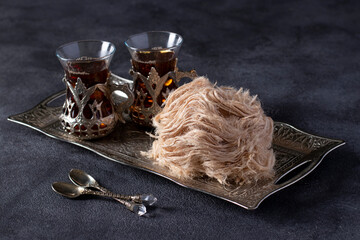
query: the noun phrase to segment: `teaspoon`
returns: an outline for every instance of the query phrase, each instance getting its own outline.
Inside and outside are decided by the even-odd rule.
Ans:
[[[99,184],[92,176],[85,172],[81,170],[77,169],[72,169],[69,174],[69,177],[71,181],[75,184],[79,186],[86,187],[91,187],[99,190],[105,193],[110,191],[100,185]],[[124,195],[119,195],[118,193],[118,197],[115,198],[128,201],[132,201],[137,203],[141,203],[147,206],[150,206],[154,204],[157,200],[158,199],[151,194],[144,194],[132,196]]]
[[[52,184],[52,189],[57,193],[69,198],[74,198],[78,197],[82,195],[93,195],[107,197],[113,198],[117,198],[121,195],[110,192],[105,192],[95,191],[88,189],[84,187],[74,185],[70,183],[62,182],[56,182]],[[138,214],[140,216],[144,215],[146,212],[146,207],[142,204],[137,204],[132,202],[128,202],[124,200],[120,199],[115,199],[118,201],[122,204],[126,206],[127,209],[133,212]]]

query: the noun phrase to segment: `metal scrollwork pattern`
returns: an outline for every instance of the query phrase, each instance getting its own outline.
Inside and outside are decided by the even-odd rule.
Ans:
[[[276,138],[275,143],[286,146],[291,145],[298,150],[308,153],[312,151],[320,148],[327,145],[333,141],[326,138],[320,137],[313,135],[307,134],[293,127],[291,129],[286,123],[275,123],[274,128],[274,138]]]
[[[139,72],[135,71],[132,67],[129,72],[133,78],[133,82],[135,83],[140,80],[145,86],[146,90],[140,89],[140,90],[135,88],[135,93],[134,103],[139,105],[141,110],[136,114],[141,114],[143,117],[142,122],[147,126],[151,126],[152,117],[161,111],[161,104],[158,103],[157,100],[160,95],[166,99],[173,90],[166,89],[166,92],[162,92],[166,82],[170,79],[174,81],[175,86],[178,87],[179,81],[183,78],[188,78],[193,79],[197,77],[197,74],[195,70],[192,70],[188,72],[179,71],[176,65],[178,60],[176,59],[174,71],[170,71],[162,76],[160,76],[155,68],[151,67],[150,71],[148,76],[145,76]],[[148,96],[152,98],[151,106],[146,107],[145,103]]]

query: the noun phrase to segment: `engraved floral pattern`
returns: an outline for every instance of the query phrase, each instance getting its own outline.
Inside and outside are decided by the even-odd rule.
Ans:
[[[274,126],[274,140],[275,144],[284,145],[289,146],[290,145],[294,148],[299,151],[303,151],[307,153],[325,146],[332,142],[331,139],[328,139],[305,133],[292,127],[287,124],[277,122]]]

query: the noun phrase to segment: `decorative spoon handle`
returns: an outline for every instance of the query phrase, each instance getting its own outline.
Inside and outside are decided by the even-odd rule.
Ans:
[[[131,196],[116,194],[115,195],[118,197],[111,197],[115,200],[125,205],[129,204],[131,204],[126,201],[132,201]],[[97,183],[93,186],[93,187],[101,191],[101,192],[114,195],[112,192],[104,187],[103,187]],[[137,202],[135,203],[139,203],[141,202]]]
[[[157,200],[158,199],[151,194],[144,194],[131,196],[127,195],[116,194],[107,189],[96,182],[96,183],[93,187],[99,190],[104,193],[113,195],[111,197],[115,199],[116,200],[121,200],[132,201],[136,203],[142,204],[150,206],[154,204]]]
[[[90,189],[86,188],[85,189],[83,193],[86,194],[101,196],[105,197],[116,198],[120,200],[126,200],[128,199],[124,199],[125,195],[117,194],[109,191],[103,192],[105,191],[94,191]]]
[[[123,199],[122,198],[124,195],[113,193],[109,191],[104,192],[100,191],[94,191],[87,188],[84,188],[83,194],[94,195],[112,198],[122,204],[125,205],[126,208],[131,211],[138,214],[140,216],[144,215],[147,211],[145,206],[142,204],[138,204],[134,202],[130,202]]]

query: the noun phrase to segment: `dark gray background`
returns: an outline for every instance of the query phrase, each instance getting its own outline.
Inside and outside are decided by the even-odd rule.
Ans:
[[[147,0],[109,1],[27,1],[1,0],[0,9],[0,239],[9,239],[180,239],[359,239],[360,203],[359,199],[360,171],[359,159],[360,85],[360,10],[358,1],[250,1],[151,1]],[[38,132],[5,120],[8,116],[30,109],[46,97],[64,88],[61,78],[64,73],[54,53],[56,48],[63,43],[81,39],[101,39],[116,43],[117,50],[111,66],[114,73],[128,78],[129,55],[123,43],[129,35],[150,30],[165,30],[179,33],[185,38],[179,57],[179,66],[183,69],[196,68],[199,74],[207,75],[211,81],[224,85],[249,88],[252,94],[258,94],[267,112],[274,120],[286,122],[308,132],[323,136],[345,140],[348,144],[330,153],[316,170],[300,182],[270,197],[256,211],[248,211],[225,201],[182,187],[155,175],[112,162],[79,147],[49,138]],[[67,181],[67,173],[73,167],[89,172],[104,185],[119,193],[151,192],[160,199],[148,218],[137,217],[114,201],[94,198],[78,200],[65,199],[51,191],[51,183],[55,181]]]

